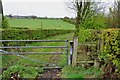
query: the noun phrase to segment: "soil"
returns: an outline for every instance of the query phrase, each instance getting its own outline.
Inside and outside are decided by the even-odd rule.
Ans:
[[[47,78],[53,79],[56,79],[57,78],[57,80],[58,80],[58,78],[61,78],[61,68],[48,68],[50,69],[45,69],[45,71],[43,73],[39,75],[38,79],[41,79],[39,80]],[[55,64],[57,64],[58,61],[59,63],[60,55],[56,55],[58,54],[51,56],[50,60],[49,61]],[[49,66],[48,65],[48,67],[49,67]]]
[[[46,78],[50,78],[54,79],[57,78],[61,78],[61,70],[59,69],[49,69],[44,72],[45,73],[39,74],[41,75],[37,78],[44,78],[42,79]]]

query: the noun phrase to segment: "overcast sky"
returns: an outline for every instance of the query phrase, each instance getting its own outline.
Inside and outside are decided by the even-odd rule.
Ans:
[[[63,16],[75,17],[75,16],[74,12],[70,11],[67,6],[66,1],[69,1],[67,0],[3,0],[3,4],[4,14],[6,15],[10,14],[17,15],[35,15],[43,17],[47,16],[48,17],[65,17]],[[107,2],[108,0],[96,0],[99,1],[103,1]],[[114,0],[109,0],[109,1],[111,5],[111,2]]]

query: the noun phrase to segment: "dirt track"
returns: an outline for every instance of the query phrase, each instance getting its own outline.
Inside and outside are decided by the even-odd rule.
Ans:
[[[51,79],[57,78],[61,78],[61,70],[59,69],[49,69],[47,70],[42,74],[41,75],[39,78],[53,78]]]

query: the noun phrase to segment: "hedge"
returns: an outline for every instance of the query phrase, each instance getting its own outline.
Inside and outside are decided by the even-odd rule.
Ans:
[[[2,39],[5,40],[37,40],[44,39],[50,36],[54,36],[59,34],[63,34],[71,32],[73,32],[73,30],[66,30],[52,29],[53,30],[47,29],[42,30],[44,29],[37,29],[33,30],[27,29],[3,29],[1,30],[2,32]]]

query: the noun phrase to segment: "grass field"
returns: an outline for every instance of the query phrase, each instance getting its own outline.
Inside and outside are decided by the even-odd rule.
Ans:
[[[9,22],[10,27],[24,27],[22,28],[26,27],[32,29],[40,28],[45,29],[73,29],[71,30],[75,29],[74,25],[68,23],[61,20],[57,20],[47,19],[8,19],[8,24]]]

